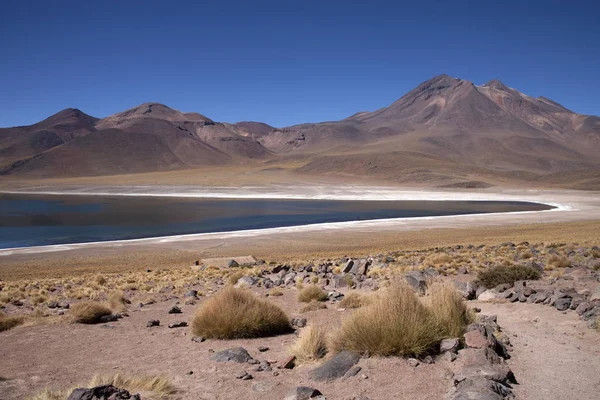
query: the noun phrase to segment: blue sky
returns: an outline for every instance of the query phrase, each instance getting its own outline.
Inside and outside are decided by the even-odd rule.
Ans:
[[[427,1],[335,1],[136,1],[132,0],[74,1],[2,1],[0,13],[0,127],[31,124],[65,108],[74,107],[100,118],[148,101],[159,102],[183,111],[197,111],[217,121],[259,120],[277,126],[341,119],[361,110],[372,110],[388,105],[426,79],[444,73],[481,84],[495,78],[532,96],[546,96],[580,113],[600,115],[600,6],[594,1]]]

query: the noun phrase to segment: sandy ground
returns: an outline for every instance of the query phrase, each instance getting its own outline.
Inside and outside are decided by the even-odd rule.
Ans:
[[[484,314],[497,314],[499,325],[509,336],[514,349],[508,362],[519,382],[514,388],[518,399],[537,400],[551,399],[555,400],[596,399],[600,397],[600,335],[595,331],[589,329],[584,321],[580,320],[574,311],[561,312],[552,307],[521,303],[496,304],[476,302]]]
[[[363,369],[356,377],[329,383],[311,381],[307,373],[318,364],[300,366],[292,370],[273,368],[279,375],[274,377],[273,372],[254,372],[252,364],[220,363],[210,360],[211,352],[241,346],[258,360],[283,360],[288,356],[287,349],[297,339],[294,334],[258,339],[221,341],[211,340],[201,343],[192,343],[189,328],[166,328],[170,322],[190,320],[197,306],[182,306],[183,314],[168,315],[167,311],[176,301],[159,303],[141,308],[132,305],[129,317],[114,323],[102,325],[59,324],[28,327],[21,326],[0,334],[0,376],[9,379],[0,383],[0,399],[5,400],[21,399],[45,388],[66,388],[88,382],[94,374],[116,374],[168,375],[181,392],[174,399],[282,399],[291,388],[304,385],[319,388],[330,400],[358,398],[364,394],[370,399],[389,399],[390,393],[394,393],[394,398],[427,399],[441,399],[451,386],[448,364],[422,365],[417,368],[410,367],[405,359],[398,358],[379,358],[363,359],[357,365]],[[330,309],[301,314],[312,323],[333,329],[351,310],[339,311],[330,304]],[[295,299],[298,290],[286,290],[285,296],[269,298],[278,304],[291,316],[297,316],[301,305]],[[235,375],[244,370],[253,375],[254,379],[247,381],[236,380]],[[161,326],[146,329],[146,321],[159,318]],[[257,352],[258,346],[267,346],[271,349],[264,353]]]

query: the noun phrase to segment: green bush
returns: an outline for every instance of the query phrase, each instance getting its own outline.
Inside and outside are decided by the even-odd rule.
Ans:
[[[541,274],[539,270],[529,266],[497,266],[479,271],[477,281],[479,284],[489,289],[501,284],[514,284],[514,282],[521,280],[536,280],[540,278]]]

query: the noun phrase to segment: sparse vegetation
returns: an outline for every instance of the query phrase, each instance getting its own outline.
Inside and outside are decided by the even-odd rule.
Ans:
[[[9,316],[2,312],[0,312],[0,332],[9,330],[10,329],[23,323],[25,319],[21,316]]]
[[[278,288],[273,288],[268,292],[269,296],[283,296],[283,294],[284,294],[282,290]]]
[[[176,389],[168,378],[161,376],[124,376],[120,374],[116,374],[111,376],[98,375],[94,376],[89,384],[91,387],[110,384],[116,387],[124,389],[130,392],[135,393],[140,391],[149,392],[153,394],[162,396],[176,393]]]
[[[298,301],[308,303],[312,301],[325,301],[327,298],[327,294],[324,290],[319,287],[315,285],[309,285],[302,289],[298,295]]]
[[[298,362],[303,363],[315,361],[325,356],[327,352],[327,345],[325,331],[323,327],[310,325],[301,331],[300,336],[295,343],[290,349],[290,354],[296,357]]]
[[[108,299],[110,307],[114,312],[121,312],[125,311],[126,307],[126,300],[122,291],[114,291],[109,294]]]
[[[238,281],[240,278],[244,276],[243,272],[239,271],[237,271],[229,276],[227,279],[228,283],[231,285],[235,285]]]
[[[430,285],[428,290],[429,294],[429,308],[435,317],[437,323],[442,329],[444,336],[453,337],[460,337],[464,332],[466,326],[471,323],[474,318],[469,312],[461,294],[456,289],[453,283],[446,281],[435,282]]]
[[[341,327],[331,340],[331,346],[334,351],[349,350],[363,354],[367,352],[372,355],[387,356],[419,356],[431,350],[441,339],[451,336],[460,329],[464,329],[466,321],[464,315],[464,304],[454,302],[454,297],[449,294],[446,287],[440,287],[436,299],[432,297],[426,305],[420,300],[413,290],[404,284],[395,283],[378,295],[374,295],[369,305],[363,307],[357,310],[348,318],[344,320]],[[440,306],[440,302],[450,298],[451,302],[439,311],[432,308]]]
[[[368,304],[368,300],[367,296],[354,292],[349,292],[351,293],[346,294],[343,299],[339,303],[339,308],[357,308],[361,307],[366,304]]]
[[[496,266],[483,270],[479,271],[477,278],[478,283],[487,288],[492,288],[501,284],[514,284],[515,281],[524,280],[536,280],[540,278],[541,274],[537,269],[529,266]]]
[[[327,305],[322,302],[315,301],[311,301],[311,302],[307,304],[300,309],[300,313],[304,313],[321,309],[327,309]]]
[[[196,313],[192,321],[192,333],[197,336],[202,336],[207,338],[222,339],[249,338],[276,335],[291,330],[288,317],[279,307],[265,300],[259,299],[250,292],[230,287],[226,287],[219,293],[202,304]]]
[[[100,322],[100,319],[105,316],[112,315],[112,310],[102,303],[90,301],[85,301],[74,304],[71,308],[70,311],[73,321],[73,322],[87,324],[92,324]]]
[[[548,260],[548,263],[553,266],[557,268],[565,268],[570,266],[571,264],[570,260],[566,257],[561,255],[552,254]]]

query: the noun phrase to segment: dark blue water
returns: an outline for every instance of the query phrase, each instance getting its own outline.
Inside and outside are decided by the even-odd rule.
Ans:
[[[543,210],[551,207],[534,203],[515,202],[433,201],[340,201],[318,200],[273,200],[193,199],[149,197],[96,196],[0,195],[0,248],[5,248],[129,239],[184,234],[233,231],[320,223],[395,218],[488,213],[497,212]]]

